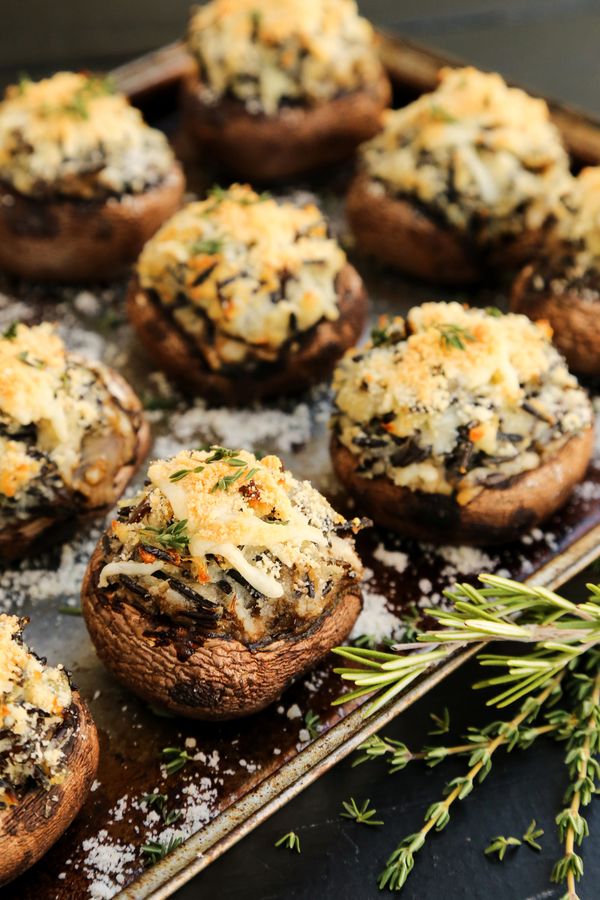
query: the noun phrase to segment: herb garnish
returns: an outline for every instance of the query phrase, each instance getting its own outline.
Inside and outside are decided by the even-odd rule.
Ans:
[[[7,340],[11,340],[11,341],[15,339],[17,335],[17,331],[18,323],[14,320],[5,330],[2,335],[3,338]]]
[[[383,320],[378,323],[378,325],[374,326],[371,331],[370,336],[373,347],[378,347],[383,345],[388,341],[389,337],[388,331],[390,322]]]
[[[167,775],[171,775],[185,767],[188,762],[192,760],[192,758],[185,749],[174,747],[167,747],[162,749],[162,753],[165,761],[165,767]]]
[[[566,896],[576,898],[576,882],[583,873],[583,861],[574,848],[588,836],[588,826],[580,810],[596,796],[600,783],[600,763],[596,758],[600,750],[600,585],[587,584],[591,596],[579,605],[545,588],[527,585],[494,575],[480,575],[483,588],[463,583],[443,592],[453,603],[451,610],[431,609],[422,611],[436,620],[439,628],[419,634],[418,641],[434,643],[434,650],[400,654],[350,647],[337,648],[333,651],[351,661],[355,667],[335,670],[357,687],[339,701],[382,690],[365,712],[372,713],[429,668],[444,659],[460,645],[492,640],[530,643],[533,649],[523,655],[480,653],[481,664],[498,668],[501,674],[474,684],[475,688],[493,687],[497,693],[487,703],[500,708],[516,703],[514,716],[494,722],[482,729],[470,728],[463,744],[428,748],[414,754],[403,744],[375,736],[360,747],[365,752],[358,762],[390,755],[399,768],[418,758],[433,766],[452,755],[468,757],[468,772],[447,782],[443,799],[428,806],[421,829],[405,838],[392,853],[378,882],[380,889],[400,890],[414,867],[415,856],[433,830],[440,831],[449,823],[452,804],[467,797],[490,773],[495,753],[502,747],[528,749],[542,734],[567,743],[565,761],[570,782],[565,797],[565,807],[556,818],[565,853],[552,870],[553,882],[566,882]],[[541,832],[533,819],[522,840],[536,850]],[[498,837],[489,852],[498,852],[518,839]],[[566,708],[557,708],[562,699]]]
[[[448,708],[445,707],[442,715],[440,716],[430,712],[430,717],[436,727],[429,730],[428,735],[442,735],[448,733],[450,729],[450,714]]]
[[[311,739],[316,738],[321,729],[321,725],[320,718],[317,714],[310,710],[308,710],[305,715],[304,723],[305,727],[309,734]]]
[[[442,343],[446,348],[450,347],[464,351],[466,348],[464,341],[474,342],[477,338],[467,329],[453,323],[445,323],[435,326],[440,332],[440,338]]]
[[[377,814],[377,810],[373,808],[369,808],[370,802],[369,798],[359,807],[352,796],[349,801],[342,801],[342,805],[345,811],[340,813],[342,817],[355,820],[358,824],[375,825],[382,825],[385,823],[381,820],[375,820],[373,817]]]
[[[434,102],[430,102],[430,113],[432,118],[436,120],[451,124],[457,123],[459,119],[452,115],[445,108]]]
[[[183,519],[172,523],[165,528],[161,528],[148,526],[141,530],[141,534],[150,536],[158,545],[167,549],[172,549],[181,552],[186,552],[190,539],[187,530],[187,519]]]
[[[277,847],[284,846],[288,849],[295,850],[299,853],[301,852],[300,840],[296,832],[290,831],[275,842],[274,846]]]
[[[496,317],[501,317],[505,314],[498,307],[492,306],[485,307],[485,311],[489,316]]]
[[[34,357],[30,357],[28,351],[23,351],[18,354],[18,359],[25,364],[33,368],[39,369],[43,369],[46,367],[46,363]]]
[[[502,861],[507,851],[511,847],[516,847],[521,846],[522,842],[519,839],[512,836],[506,837],[500,835],[493,839],[491,843],[485,848],[484,853],[488,855],[493,853],[497,854],[499,860]]]
[[[173,836],[167,842],[151,841],[141,847],[141,852],[147,856],[149,865],[153,865],[160,860],[163,859],[182,844],[183,840],[182,836]]]
[[[191,473],[196,474],[200,473],[205,470],[205,465],[200,465],[196,467],[191,469],[182,469],[170,474],[169,479],[171,482],[175,482],[179,481]]]
[[[71,606],[66,605],[58,607],[58,611],[60,614],[72,616],[82,616],[82,610],[80,606]]]
[[[190,249],[193,254],[202,254],[215,255],[221,251],[223,243],[221,239],[200,239],[193,244]]]

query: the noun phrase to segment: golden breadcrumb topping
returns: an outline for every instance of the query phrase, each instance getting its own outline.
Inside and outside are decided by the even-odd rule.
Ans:
[[[155,461],[148,469],[148,483],[127,518],[113,522],[114,557],[102,569],[99,585],[105,587],[115,580],[134,578],[148,593],[146,600],[170,616],[198,616],[199,609],[212,614],[215,629],[236,627],[247,637],[262,638],[270,618],[278,619],[294,610],[302,618],[313,618],[321,613],[335,585],[342,577],[356,579],[362,570],[351,539],[337,535],[360,528],[360,523],[347,523],[308,482],[298,482],[275,455],[259,459],[250,452],[214,446],[207,450],[184,451],[171,459]],[[197,602],[188,610],[190,597]]]
[[[102,367],[88,364],[67,352],[60,337],[48,322],[32,327],[21,324],[12,325],[0,338],[0,521],[8,512],[26,515],[30,509],[52,505],[52,493],[66,485],[82,491],[87,480],[92,485],[93,474],[101,464],[102,448],[98,442],[88,466],[82,468],[86,438],[108,434],[115,443],[121,435],[131,435],[131,423],[104,385]]]
[[[14,790],[24,787],[30,780],[47,787],[61,779],[64,755],[60,741],[56,735],[72,702],[72,694],[67,673],[60,667],[50,667],[34,656],[22,642],[21,635],[27,620],[12,616],[0,614],[0,809],[18,801]]]
[[[349,352],[333,376],[336,401],[334,428],[341,442],[359,457],[366,478],[384,474],[397,484],[428,492],[451,493],[473,498],[473,486],[484,486],[536,467],[555,452],[572,436],[590,427],[593,417],[589,400],[551,342],[552,330],[546,322],[534,323],[522,315],[504,314],[494,308],[476,310],[457,303],[430,303],[412,309],[406,320],[382,321],[365,350]]]
[[[141,113],[130,105],[124,95],[112,92],[109,81],[83,74],[60,72],[49,78],[36,82],[26,80],[7,89],[4,101],[0,105],[0,179],[21,193],[33,196],[60,195],[83,198],[141,192],[161,181],[173,166],[174,158],[164,134],[144,124]]]
[[[439,88],[401,109],[387,111],[382,132],[362,146],[362,159],[365,170],[380,187],[395,196],[415,199],[445,219],[453,227],[472,230],[474,238],[488,240],[503,233],[518,233],[524,226],[533,229],[542,226],[571,184],[568,160],[558,131],[551,121],[545,101],[531,97],[522,90],[508,87],[500,75],[483,73],[472,67],[441,70]]]
[[[275,115],[282,104],[292,102],[313,105],[325,102],[342,93],[356,90],[377,80],[382,72],[374,47],[373,30],[368,21],[358,15],[356,3],[352,0],[213,0],[198,9],[191,18],[187,45],[198,63],[205,99],[214,103],[227,94],[244,102],[249,112]]]
[[[589,167],[582,170],[574,181],[572,191],[569,200],[569,208],[558,221],[557,230],[559,239],[566,244],[570,245],[571,249],[591,264],[592,260],[600,260],[600,167]]]
[[[336,320],[339,315],[336,279],[346,261],[345,253],[328,234],[327,224],[318,208],[311,201],[300,205],[258,194],[246,185],[234,185],[227,190],[214,189],[206,200],[190,204],[173,216],[144,247],[137,268],[141,286],[154,292],[178,323],[198,344],[209,366],[214,369],[243,362],[249,356],[269,360],[275,358],[283,344],[296,335],[306,331],[323,319]]]

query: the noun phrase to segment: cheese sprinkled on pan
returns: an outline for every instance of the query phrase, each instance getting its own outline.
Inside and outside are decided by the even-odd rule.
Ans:
[[[197,9],[190,22],[188,46],[197,61],[206,99],[214,102],[228,95],[243,101],[249,112],[276,115],[282,104],[295,103],[313,105],[325,102],[343,93],[359,89],[377,80],[382,72],[374,47],[372,26],[358,14],[355,0],[278,0],[274,2],[258,2],[254,0],[214,0]]]
[[[40,515],[58,514],[68,492],[76,492],[81,500],[97,488],[98,480],[110,472],[112,456],[118,452],[127,461],[135,444],[135,435],[131,421],[107,387],[110,377],[105,367],[90,364],[68,353],[52,325],[45,323],[31,327],[21,324],[11,326],[0,338],[0,527],[17,518],[28,518],[38,511]]]
[[[471,67],[460,69],[442,69],[438,88],[404,108],[386,112],[383,131],[362,147],[362,158],[365,171],[393,196],[417,200],[453,227],[469,230],[473,237],[484,242],[505,233],[516,234],[524,228],[535,229],[542,226],[571,185],[568,160],[557,129],[551,122],[545,101],[532,98],[520,89],[509,88],[498,74],[485,74]]]
[[[174,158],[164,134],[146,125],[139,111],[133,108],[122,94],[114,94],[106,80],[81,74],[61,72],[36,83],[26,80],[7,89],[4,101],[0,105],[0,179],[23,194],[41,198],[58,195],[77,198],[91,198],[142,192],[162,181],[173,166]]]
[[[68,736],[56,734],[64,723],[65,714],[73,701],[68,677],[63,669],[46,666],[30,652],[20,638],[26,621],[14,616],[0,615],[0,809],[18,802],[18,792],[32,782],[47,788],[61,779],[64,754],[62,748]]]
[[[185,451],[170,459],[150,464],[147,487],[113,524],[111,555],[100,576],[99,586],[109,589],[117,582],[132,590],[131,597],[147,609],[199,626],[206,633],[227,633],[244,640],[257,641],[280,631],[302,630],[338,597],[340,585],[356,581],[362,569],[350,535],[360,527],[360,522],[347,523],[308,482],[297,482],[274,455],[258,460],[252,453],[213,446],[208,450]]]
[[[406,323],[401,319],[381,322],[365,350],[349,352],[335,373],[336,412],[332,423],[340,441],[358,457],[364,477],[388,476],[395,484],[430,493],[457,493],[459,502],[475,496],[474,488],[499,484],[512,476],[534,468],[558,451],[568,439],[590,427],[594,418],[589,400],[551,343],[552,331],[546,322],[535,323],[521,315],[504,315],[495,309],[470,309],[458,303],[427,303],[410,311]]]
[[[170,310],[175,320],[197,343],[209,366],[215,369],[244,362],[248,357],[269,361],[273,360],[287,341],[317,324],[321,319],[336,320],[339,315],[336,279],[346,262],[345,254],[334,239],[328,237],[327,224],[318,208],[312,203],[297,205],[257,194],[249,186],[233,185],[229,190],[215,189],[206,200],[188,205],[167,222],[146,245],[141,255],[137,270],[142,287],[153,292],[162,304]]]

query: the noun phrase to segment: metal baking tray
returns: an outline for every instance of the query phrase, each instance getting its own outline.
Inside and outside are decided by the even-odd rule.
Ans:
[[[101,762],[96,784],[79,818],[41,862],[3,891],[3,897],[24,900],[48,896],[61,900],[86,897],[165,898],[175,890],[471,656],[477,648],[461,649],[368,719],[356,703],[332,708],[343,687],[329,660],[290,687],[278,703],[249,719],[224,724],[198,723],[161,716],[126,691],[98,663],[77,609],[80,578],[101,523],[80,526],[66,543],[34,561],[0,572],[0,609],[31,616],[26,640],[40,653],[67,666],[90,705],[101,737]],[[57,320],[68,344],[119,368],[147,402],[154,427],[156,456],[172,452],[178,447],[212,441],[278,452],[297,475],[309,479],[336,502],[340,502],[327,451],[328,389],[324,385],[305,397],[234,411],[187,404],[156,374],[130,331],[123,314],[124,283],[63,288],[4,281],[0,286],[0,327],[16,318]],[[366,586],[367,605],[400,637],[423,605],[439,602],[441,589],[457,580],[473,580],[479,571],[496,571],[551,587],[560,586],[595,558],[600,538],[600,457],[567,506],[544,526],[498,551],[435,550],[374,529],[360,536],[360,550],[369,571]],[[216,178],[196,165],[177,128],[177,83],[189,65],[181,45],[175,44],[114,70],[115,81],[141,106],[151,122],[166,129],[188,167],[192,188],[199,189]],[[474,303],[504,305],[506,285],[488,285],[475,292],[448,293],[412,282],[357,258],[372,301],[373,314],[403,311],[427,298],[459,297]],[[456,62],[398,38],[380,35],[381,54],[394,81],[399,104],[434,86],[436,72],[442,65]],[[552,110],[571,150],[574,166],[600,162],[600,125],[583,114],[553,103]],[[313,191],[325,207],[342,239],[346,239],[342,197],[352,167],[343,167],[285,189]],[[185,838],[172,853],[150,866],[140,847],[155,839],[167,843],[170,835]],[[185,746],[191,759],[177,773],[166,775],[161,750]],[[142,797],[156,791],[167,796],[163,812],[148,808]],[[305,714],[310,711],[319,717],[318,733],[312,738],[305,730]],[[168,813],[179,818],[166,826]]]

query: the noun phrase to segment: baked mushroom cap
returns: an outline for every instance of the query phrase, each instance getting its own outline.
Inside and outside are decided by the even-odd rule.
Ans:
[[[514,283],[511,298],[511,308],[532,318],[546,318],[554,331],[554,343],[564,355],[573,371],[588,375],[600,375],[600,206],[600,167],[583,169],[576,179],[573,190],[543,254],[521,271]]]
[[[345,357],[334,374],[335,408],[333,419],[332,459],[337,475],[356,501],[358,511],[405,535],[433,541],[480,544],[505,542],[546,518],[563,504],[574,486],[583,478],[593,450],[593,414],[589,400],[550,341],[551,331],[545,323],[535,324],[524,317],[487,310],[468,309],[457,303],[429,303],[411,310],[406,320],[381,321],[367,347]]]
[[[0,616],[0,697],[2,701],[0,721],[0,885],[7,883],[35,863],[65,831],[80,810],[90,790],[98,766],[98,736],[88,709],[78,692],[71,688],[68,677],[63,669],[49,667],[35,657],[21,642],[20,635],[26,621],[12,616]]]
[[[17,559],[44,542],[61,537],[57,525],[76,516],[96,515],[111,507],[121,494],[147,452],[149,445],[149,432],[138,398],[120,375],[103,365],[89,362],[67,351],[51,325],[46,323],[36,326],[12,325],[0,339],[0,560]]]
[[[63,72],[37,83],[27,81],[7,89],[6,96],[0,107],[0,269],[22,277],[51,280],[105,280],[123,272],[136,259],[146,241],[179,206],[184,188],[183,174],[163,134],[145,124],[139,111],[130,106],[124,95],[113,94],[107,81],[80,74]]]
[[[386,111],[381,132],[361,147],[361,168],[348,197],[348,214],[360,248],[414,275],[445,283],[473,282],[489,267],[518,267],[533,256],[572,182],[566,153],[543,100],[533,99],[520,90],[507,87],[500,76],[467,68],[441,70],[439,87],[403,109]]]
[[[275,456],[258,460],[249,452],[214,447],[207,451],[186,451],[169,460],[152,463],[148,472],[148,486],[121,513],[96,548],[82,586],[82,606],[86,624],[101,659],[123,683],[145,699],[178,714],[201,719],[227,719],[254,713],[275,700],[293,678],[312,666],[349,633],[360,610],[360,565],[351,536],[361,522],[346,522],[309,483],[296,481]]]
[[[354,0],[284,0],[280,3],[263,5],[258,11],[253,1],[213,0],[195,12],[189,26],[188,47],[199,69],[184,80],[182,96],[186,126],[205,154],[242,177],[254,180],[277,180],[348,157],[357,145],[379,131],[381,113],[390,101],[391,89],[376,53],[372,26],[358,15]]]
[[[128,294],[128,316],[156,363],[190,390],[214,401],[237,404],[268,396],[298,392],[327,377],[345,350],[357,341],[367,320],[367,298],[362,282],[336,241],[328,236],[326,221],[313,203],[297,205],[257,194],[247,186],[234,185],[227,191],[217,189],[204,201],[186,206],[145,246]]]

